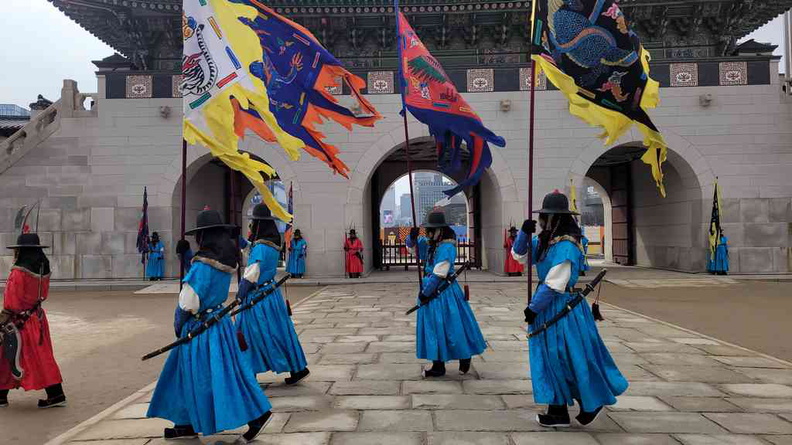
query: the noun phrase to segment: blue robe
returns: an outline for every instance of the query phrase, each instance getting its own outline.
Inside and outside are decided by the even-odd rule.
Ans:
[[[584,234],[581,239],[581,244],[583,248],[582,253],[580,264],[581,269],[580,270],[584,272],[590,270],[590,266],[588,262],[587,257],[589,241],[587,237]]]
[[[250,368],[248,361],[240,351],[234,325],[229,317],[225,317],[191,341],[172,350],[165,363],[151,401],[147,416],[167,419],[178,425],[191,424],[196,431],[207,436],[221,431],[236,429],[260,417],[270,410],[271,406]],[[197,257],[184,281],[200,299],[199,314],[212,316],[207,311],[215,311],[227,300],[232,274],[231,268],[221,266],[217,263]],[[181,336],[198,327],[201,321],[192,316],[182,327]]]
[[[708,271],[717,273],[722,272],[722,273],[729,271],[728,240],[726,236],[721,236],[720,241],[716,247],[714,259],[711,254],[708,260]]]
[[[542,333],[528,340],[530,352],[529,357],[534,399],[537,404],[558,405],[572,405],[576,399],[584,411],[591,412],[599,407],[616,404],[616,397],[627,389],[628,383],[617,367],[600,336],[589,305],[584,300],[569,313]],[[538,239],[534,237],[532,244],[532,254],[541,286],[552,268],[567,261],[571,262],[571,275],[566,287],[572,288],[578,281],[582,249],[575,243],[563,237],[557,238],[547,251],[545,256],[537,261]],[[552,291],[554,296],[538,314],[529,329],[534,330],[560,312],[573,297],[572,293]],[[518,254],[527,254],[527,236],[519,236],[513,251]],[[531,304],[532,310],[537,302],[535,297]]]
[[[307,365],[306,358],[298,338],[284,299],[279,289],[276,290],[251,309],[240,313],[236,320],[237,326],[243,333],[248,345],[246,353],[249,357],[253,373],[272,371],[277,373],[302,371]],[[249,257],[247,273],[254,264],[258,264],[259,271],[256,285],[274,284],[280,252],[280,247],[266,241],[257,241],[253,246]],[[246,298],[246,302],[265,291],[270,286],[265,286],[256,291],[251,291]]]
[[[154,247],[149,246],[151,250],[148,256],[148,260],[146,266],[146,278],[160,278],[164,276],[164,246],[160,240]]]
[[[305,259],[307,251],[307,242],[303,239],[296,240],[292,239],[290,245],[291,250],[290,252],[286,271],[291,274],[296,275],[303,275],[305,272]]]
[[[416,338],[416,354],[419,359],[435,361],[444,361],[463,359],[468,359],[483,352],[487,346],[476,319],[460,285],[455,281],[436,298],[417,311]],[[425,266],[424,287],[432,274],[437,264],[447,262],[451,265],[447,275],[454,273],[454,263],[456,256],[456,243],[452,240],[441,241],[430,258],[428,254],[429,247],[426,237],[418,237],[418,251]],[[411,239],[407,246],[414,247]]]

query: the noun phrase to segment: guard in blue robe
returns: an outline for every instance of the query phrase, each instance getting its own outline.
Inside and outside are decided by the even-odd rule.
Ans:
[[[710,258],[708,260],[708,271],[713,274],[722,275],[728,275],[729,267],[728,240],[721,231],[721,236],[717,245],[716,246],[714,257],[710,254]]]
[[[285,301],[278,288],[251,309],[240,314],[236,321],[237,327],[243,334],[248,345],[247,353],[254,373],[261,373],[271,371],[278,373],[290,372],[290,376],[284,381],[290,385],[297,383],[309,375],[306,358],[298,338]],[[278,261],[280,256],[281,237],[274,219],[265,204],[259,204],[253,209],[252,224],[252,246],[243,279],[240,283],[238,298],[244,303],[254,298],[274,284]]]
[[[434,298],[437,289],[446,277],[454,273],[454,265],[457,253],[455,234],[446,222],[444,212],[433,212],[428,215],[427,223],[422,226],[427,230],[427,237],[418,237],[418,228],[413,228],[407,240],[407,247],[413,249],[417,247],[418,256],[423,264],[425,273],[418,299],[419,303],[424,304],[417,312],[416,337],[416,356],[421,359],[433,361],[432,367],[422,370],[423,377],[437,377],[445,375],[445,362],[451,360],[459,360],[459,372],[466,375],[470,368],[472,356],[480,354],[486,349],[486,342],[462,289],[456,281]]]
[[[580,406],[580,413],[576,418],[581,425],[589,425],[606,405],[616,404],[616,397],[627,389],[628,383],[619,370],[600,337],[589,305],[583,302],[543,332],[529,339],[530,365],[534,399],[536,403],[549,405],[548,412],[537,416],[538,424],[548,427],[564,427],[570,425],[568,409],[576,400]],[[529,305],[524,311],[530,332],[541,326],[565,308],[574,297],[571,290],[578,281],[582,258],[581,233],[569,209],[566,196],[556,191],[545,197],[542,209],[538,211],[542,232],[532,240],[531,261],[536,265],[539,283]],[[519,262],[527,262],[529,241],[536,228],[536,221],[526,219],[511,252]]]
[[[175,423],[174,428],[166,428],[164,434],[166,439],[193,437],[199,434],[210,435],[226,430],[232,430],[248,424],[249,430],[241,437],[246,441],[252,441],[271,419],[271,406],[250,368],[249,362],[240,350],[233,323],[229,317],[224,317],[206,331],[184,344],[172,350],[165,363],[151,401],[147,416],[167,419]],[[200,249],[196,254],[189,274],[185,277],[174,319],[176,337],[182,337],[198,327],[205,319],[221,309],[228,296],[232,276],[236,269],[238,253],[228,234],[228,226],[223,224],[219,212],[206,209],[198,214],[197,227],[187,234],[194,233]]]
[[[582,254],[580,264],[581,269],[580,270],[580,276],[585,276],[587,271],[590,270],[590,266],[588,262],[587,256],[588,252],[589,240],[583,233],[583,230],[581,226],[581,238]]]
[[[294,231],[294,235],[289,247],[289,257],[287,267],[287,272],[291,274],[295,278],[303,278],[305,271],[305,264],[307,252],[307,242],[301,237],[301,231],[298,229]]]
[[[185,276],[189,273],[194,255],[189,242],[185,239],[178,241],[176,249],[180,264],[184,271]]]
[[[148,260],[146,266],[146,277],[151,281],[156,281],[161,280],[164,275],[164,246],[160,239],[158,232],[153,232],[150,242],[149,249]]]

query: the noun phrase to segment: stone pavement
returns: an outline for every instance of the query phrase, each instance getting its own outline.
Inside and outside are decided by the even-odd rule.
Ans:
[[[471,302],[490,347],[481,357],[475,357],[470,375],[459,376],[453,363],[446,378],[422,381],[419,373],[423,363],[414,356],[414,316],[404,316],[404,311],[414,303],[415,285],[366,284],[328,287],[295,308],[294,318],[313,373],[309,381],[295,387],[284,387],[283,377],[270,374],[258,376],[274,407],[275,417],[256,443],[285,445],[356,444],[436,445],[621,444],[792,444],[792,364],[765,356],[611,306],[602,306],[606,321],[599,325],[604,339],[630,383],[630,389],[591,426],[554,431],[539,427],[533,420],[540,407],[533,405],[525,333],[521,321],[525,298],[524,286],[502,283],[479,283],[471,287]],[[51,442],[72,444],[157,445],[165,443],[160,437],[167,421],[143,418],[150,396],[151,386],[94,419]],[[242,430],[185,443],[233,443]]]

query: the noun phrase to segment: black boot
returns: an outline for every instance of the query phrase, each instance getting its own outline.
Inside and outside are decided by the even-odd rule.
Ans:
[[[38,401],[38,408],[46,409],[47,408],[66,406],[66,398],[61,384],[55,384],[57,385],[52,385],[46,388],[45,389],[47,395],[47,399]]]
[[[195,438],[199,436],[194,430],[193,425],[174,425],[174,428],[164,428],[164,439],[182,439]]]
[[[444,361],[433,361],[432,367],[428,369],[423,369],[422,374],[423,378],[435,377],[439,377],[444,376],[446,372],[445,365]]]
[[[9,406],[8,399],[9,390],[0,390],[0,408],[7,407]]]
[[[248,423],[249,428],[247,432],[243,434],[242,438],[248,443],[253,441],[260,433],[266,426],[272,418],[272,413],[273,412],[269,411],[257,419]]]
[[[570,419],[566,405],[549,405],[548,409],[546,414],[541,414],[537,415],[537,421],[541,426],[548,427],[570,427]]]
[[[311,372],[306,368],[302,370],[297,372],[290,372],[290,377],[285,378],[285,383],[288,385],[293,385],[299,382],[308,376]]]
[[[576,419],[580,424],[584,426],[588,425],[593,422],[601,411],[602,407],[600,406],[592,412],[586,412],[581,409]]]
[[[468,373],[470,369],[471,363],[471,359],[469,358],[467,359],[460,359],[459,362],[459,371],[461,375],[464,375]]]

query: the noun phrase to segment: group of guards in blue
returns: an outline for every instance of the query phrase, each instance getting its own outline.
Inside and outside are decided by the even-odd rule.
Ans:
[[[248,261],[236,297],[242,305],[265,293],[265,298],[233,319],[221,316],[203,334],[192,337],[191,333],[224,307],[228,290],[242,257],[238,244],[232,240],[231,225],[224,224],[218,211],[204,210],[198,214],[196,226],[187,233],[195,236],[198,248],[194,254],[187,244],[177,246],[181,259],[189,265],[174,315],[174,334],[179,338],[190,336],[192,341],[172,349],[163,367],[146,416],[171,420],[174,425],[163,432],[166,439],[193,437],[249,426],[242,439],[248,442],[254,440],[272,418],[271,406],[255,375],[263,372],[289,373],[285,385],[297,385],[309,375],[306,358],[275,277],[282,246],[276,223],[266,206],[258,205],[254,210],[250,229]],[[525,220],[510,251],[516,261],[536,266],[540,283],[524,312],[529,331],[548,323],[543,333],[529,337],[531,379],[535,403],[549,406],[536,419],[544,427],[565,427],[570,425],[569,407],[578,404],[577,422],[584,426],[593,422],[604,406],[616,404],[616,397],[626,391],[628,383],[615,364],[599,334],[589,305],[580,303],[556,322],[549,323],[575,296],[575,286],[585,266],[581,232],[563,194],[556,192],[546,195],[537,221]],[[454,278],[456,254],[455,235],[441,211],[428,214],[424,237],[414,228],[407,239],[408,247],[416,250],[425,272],[417,300],[416,357],[432,363],[421,372],[425,379],[445,376],[447,362],[457,361],[461,375],[470,372],[472,358],[483,353],[488,346],[466,296]],[[300,237],[296,236],[291,248],[300,252]],[[29,365],[29,378],[35,377],[37,366]],[[24,389],[39,389],[44,384]]]

